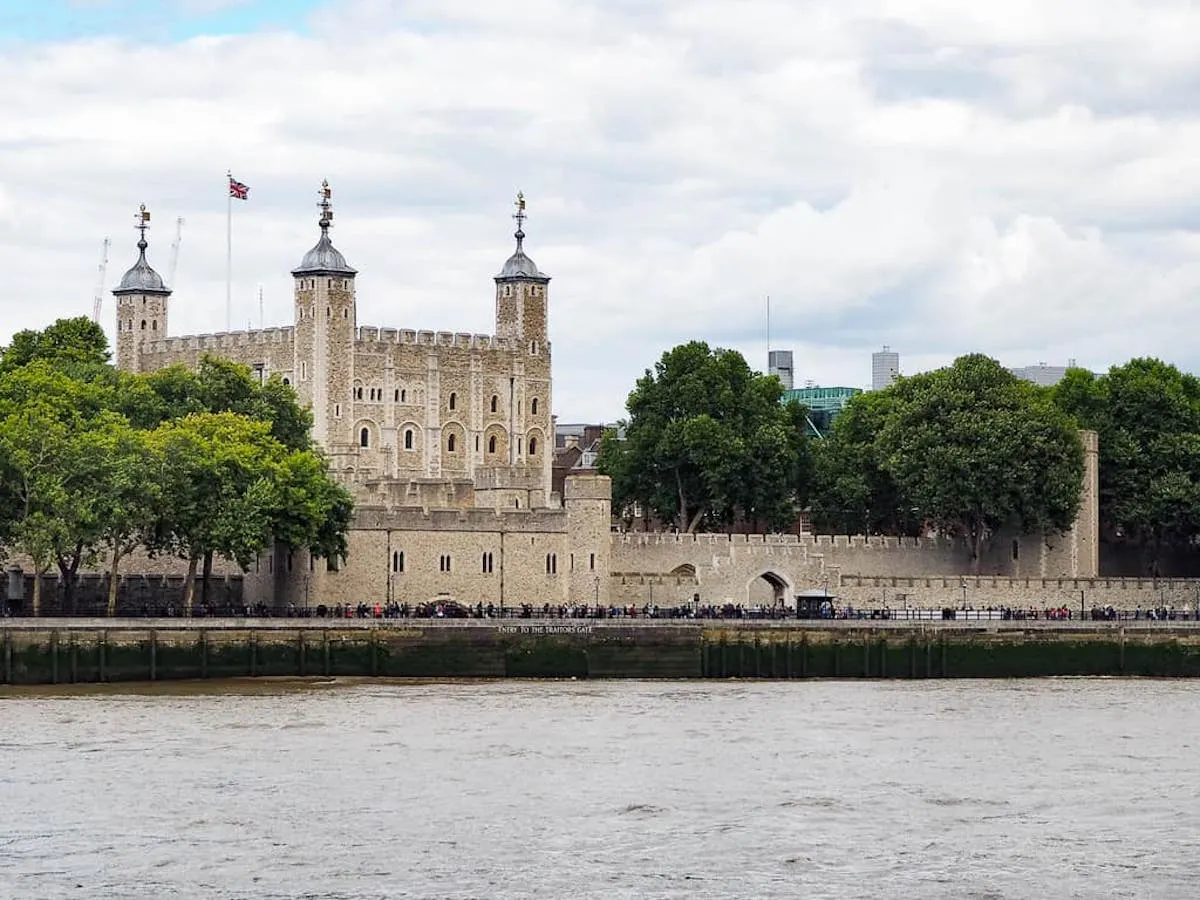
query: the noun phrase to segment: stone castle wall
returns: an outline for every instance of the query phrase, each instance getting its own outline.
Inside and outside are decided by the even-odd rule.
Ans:
[[[605,499],[595,496],[607,493],[607,478],[584,479],[561,509],[473,508],[469,509],[359,508],[349,537],[349,559],[331,564],[302,552],[279,552],[266,563],[277,574],[276,585],[263,600],[278,605],[407,603],[448,602],[504,606],[608,602],[607,554],[609,518]]]

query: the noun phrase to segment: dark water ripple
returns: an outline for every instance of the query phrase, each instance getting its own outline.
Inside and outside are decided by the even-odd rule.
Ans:
[[[1190,682],[1067,679],[1010,682],[612,683],[252,683],[0,694],[0,897],[7,898],[427,898],[1004,898],[1196,898],[1200,893],[1195,841],[1200,833],[1200,691]]]

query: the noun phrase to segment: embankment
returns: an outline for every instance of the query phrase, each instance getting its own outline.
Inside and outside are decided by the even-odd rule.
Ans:
[[[552,620],[453,621],[169,620],[0,620],[0,684],[53,684],[267,676],[366,676],[432,678],[578,677],[585,678],[890,678],[1023,677],[1061,675],[1200,676],[1200,627],[1195,623],[947,622],[912,624],[893,622],[597,622]]]

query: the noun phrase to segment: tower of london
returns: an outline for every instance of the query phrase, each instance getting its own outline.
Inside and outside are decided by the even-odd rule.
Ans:
[[[138,243],[139,257],[117,286],[117,365],[131,372],[153,371],[175,363],[194,368],[205,353],[247,365],[262,379],[277,375],[296,390],[301,404],[312,409],[314,439],[330,457],[334,473],[364,496],[404,505],[444,507],[480,506],[543,507],[548,506],[553,452],[551,354],[547,325],[550,280],[524,251],[524,199],[518,198],[516,246],[495,277],[495,320],[492,334],[468,334],[359,324],[356,299],[357,273],[331,240],[332,208],[327,184],[322,191],[317,241],[294,269],[294,322],[283,326],[208,335],[172,336],[167,328],[171,290],[147,262],[145,233]]]
[[[356,516],[347,560],[318,562],[303,552],[277,551],[247,574],[247,597],[279,605],[316,594],[326,603],[382,599],[421,602],[440,597],[468,603],[566,602],[572,591],[607,598],[609,479],[594,475],[569,478],[562,498],[551,493],[553,442],[551,347],[547,329],[550,280],[524,250],[525,200],[517,195],[515,248],[494,276],[494,329],[490,335],[359,324],[357,309],[357,272],[333,243],[331,190],[322,184],[317,240],[294,267],[294,320],[286,326],[178,337],[167,329],[171,289],[148,262],[144,227],[136,260],[115,289],[117,324],[116,352],[119,368],[148,373],[177,363],[194,369],[206,354],[244,364],[260,379],[279,376],[313,412],[313,438],[330,460],[331,470],[355,495]]]
[[[329,459],[332,473],[355,495],[355,510],[346,559],[316,560],[306,551],[275,546],[244,572],[228,562],[221,574],[243,579],[245,602],[271,605],[456,602],[472,606],[746,603],[782,605],[799,589],[831,588],[857,603],[879,602],[885,587],[897,598],[943,604],[966,588],[963,550],[950,539],[812,535],[622,534],[612,532],[610,480],[588,469],[567,474],[560,496],[552,491],[554,419],[548,315],[550,279],[525,252],[524,199],[518,194],[514,249],[494,276],[494,331],[478,334],[358,324],[356,271],[333,243],[331,191],[323,184],[316,242],[293,269],[294,321],[272,328],[176,337],[167,329],[171,291],[148,260],[144,227],[137,258],[117,287],[117,365],[131,372],[151,372],[177,363],[194,369],[206,354],[244,364],[261,379],[277,377],[292,386],[313,417],[313,438]],[[1084,505],[1076,526],[1065,535],[1016,537],[985,562],[1005,603],[1029,588],[1029,579],[1076,579],[1097,577],[1098,450],[1094,433],[1085,433]],[[144,573],[179,567],[180,560],[141,559]]]

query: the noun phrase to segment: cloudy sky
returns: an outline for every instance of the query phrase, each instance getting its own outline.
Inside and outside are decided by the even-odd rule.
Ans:
[[[867,386],[871,352],[886,342],[901,353],[902,372],[925,370],[977,349],[1013,365],[1074,360],[1096,370],[1148,353],[1200,371],[1200,4],[1180,0],[786,0],[155,0],[0,0],[0,267],[0,340],[59,316],[90,314],[104,236],[113,238],[106,290],[134,260],[133,212],[144,202],[153,213],[150,260],[165,276],[177,217],[185,218],[169,326],[177,334],[225,329],[226,169],[251,187],[250,200],[234,207],[234,325],[259,324],[259,285],[267,324],[290,321],[291,269],[316,237],[316,187],[327,177],[335,189],[335,242],[358,270],[359,323],[484,333],[492,330],[492,277],[512,248],[511,198],[521,188],[528,199],[527,250],[552,279],[551,321],[559,421],[610,421],[620,416],[632,381],[667,348],[693,337],[743,351],[755,367],[766,367],[766,296],[771,296],[771,347],[795,350],[798,381]],[[106,292],[102,321],[112,334],[113,299]]]

